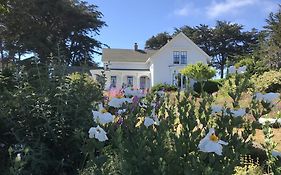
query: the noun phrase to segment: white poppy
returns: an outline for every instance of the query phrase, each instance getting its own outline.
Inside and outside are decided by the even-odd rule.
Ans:
[[[107,134],[99,125],[96,127],[92,127],[90,128],[88,134],[89,132],[89,138],[95,138],[99,140],[101,142],[108,140],[108,138],[106,134]]]
[[[156,92],[160,97],[163,97],[165,95],[165,91],[161,90]]]
[[[128,87],[124,89],[124,95],[127,96],[136,96],[140,98],[143,97],[145,97],[145,94],[140,90],[135,90],[129,87]]]
[[[233,117],[241,117],[245,115],[246,113],[246,109],[241,109],[243,108],[237,110],[233,110],[229,111],[231,112]]]
[[[153,119],[149,117],[145,117],[144,124],[146,127],[150,127],[149,126],[154,124],[154,120]]]
[[[265,124],[266,122],[270,122],[268,123],[273,124],[278,121],[277,119],[269,118],[261,118],[263,117],[259,118],[259,120],[258,120],[260,124]]]
[[[113,108],[118,108],[122,107],[122,106],[125,102],[130,103],[132,103],[132,99],[128,98],[117,98],[115,97],[111,99],[111,101],[107,104],[110,106],[115,107]]]
[[[139,107],[143,108],[147,108],[147,105],[145,103],[141,102],[139,102]]]
[[[122,114],[127,111],[126,110],[126,109],[120,109],[116,112],[120,115]]]
[[[281,152],[276,151],[272,151],[272,155],[275,157],[281,157]]]
[[[154,124],[155,125],[159,125],[160,123],[160,122],[158,118],[155,113],[155,108],[153,108],[152,112],[151,117],[145,117],[144,125],[147,127],[149,127],[149,126]]]
[[[236,67],[234,66],[230,66],[228,69],[228,73],[231,74],[237,73],[236,72]]]
[[[239,67],[237,70],[237,72],[238,74],[245,73],[247,68],[246,66],[241,66],[243,67]]]
[[[208,152],[206,153],[212,152],[216,153],[218,155],[222,155],[222,145],[228,145],[228,143],[218,139],[219,138],[215,135],[215,131],[214,128],[210,128],[209,131],[209,132],[200,142],[198,146],[199,150],[203,152]]]
[[[93,115],[93,119],[95,120],[95,122],[101,123],[99,124],[104,124],[109,123],[114,121],[114,116],[105,110],[105,109],[102,104],[99,104],[99,110],[97,111],[92,111]]]
[[[231,74],[235,74],[236,73],[241,74],[246,72],[247,67],[245,66],[244,66],[237,68],[234,66],[230,66],[228,69],[228,73]]]
[[[211,107],[212,113],[213,114],[222,112],[224,109],[224,107],[223,106],[215,105]]]
[[[256,98],[256,100],[262,100],[268,103],[270,103],[275,100],[279,98],[280,96],[280,94],[278,93],[273,93],[272,92],[264,94],[258,93],[255,94]]]

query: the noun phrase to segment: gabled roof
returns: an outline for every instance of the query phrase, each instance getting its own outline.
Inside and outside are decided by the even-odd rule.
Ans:
[[[190,39],[182,32],[179,33],[172,38],[173,39],[168,42],[158,50],[156,51],[158,52],[153,55],[152,56],[152,57],[147,60],[147,62],[151,61],[152,58],[156,56],[162,52],[162,50],[166,50],[164,49],[166,48],[178,38],[181,37],[185,38],[193,47],[194,48],[199,51],[199,52],[205,56],[207,62],[209,62],[211,58],[210,57],[207,53],[206,53],[198,46]]]
[[[167,42],[163,47],[158,50],[144,50],[124,49],[116,49],[104,48],[102,51],[102,62],[106,62],[110,61],[115,62],[140,62],[145,63],[149,62],[152,58],[156,56],[160,53],[166,48],[174,41],[178,38],[181,37],[185,38],[190,44],[194,48],[199,51],[202,55],[204,55],[208,63],[210,59],[210,56],[208,55],[191,40],[182,32],[180,32],[180,33],[173,37],[171,41]]]
[[[118,62],[146,62],[152,55],[158,51],[159,50],[143,50],[125,49],[112,49],[104,48],[102,51],[102,61],[105,62],[109,61]]]

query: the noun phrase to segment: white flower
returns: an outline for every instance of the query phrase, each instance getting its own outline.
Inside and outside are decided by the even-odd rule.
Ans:
[[[264,123],[269,122],[270,124],[274,124],[277,120],[278,121],[277,119],[269,118],[261,118],[263,117],[259,118],[259,120],[258,120],[260,124],[266,124]]]
[[[118,108],[122,107],[123,103],[127,102],[128,103],[132,103],[132,99],[128,98],[119,98],[113,97],[115,98],[112,98],[110,102],[109,101],[108,105],[113,107]]]
[[[95,138],[99,140],[101,142],[108,140],[108,138],[106,134],[107,134],[99,125],[96,127],[91,127],[89,130],[89,138]]]
[[[159,125],[160,123],[159,119],[158,118],[155,113],[155,108],[153,108],[152,111],[152,113],[150,117],[145,117],[144,124],[146,127],[150,127],[149,126],[154,124],[155,125]]]
[[[272,155],[275,157],[281,157],[281,152],[276,151],[272,151]]]
[[[243,67],[239,67],[237,70],[237,72],[238,74],[245,73],[247,68],[246,66],[241,66]]]
[[[246,109],[241,109],[243,108],[237,110],[233,110],[229,111],[231,112],[233,117],[241,117],[245,115],[246,113]]]
[[[147,105],[145,103],[141,102],[139,102],[139,107],[146,108],[147,108]]]
[[[146,127],[150,127],[149,126],[154,124],[155,121],[151,118],[149,117],[145,117],[144,124]]]
[[[268,103],[270,103],[275,100],[279,98],[280,96],[280,94],[278,93],[273,93],[272,92],[264,94],[258,93],[255,94],[256,98],[256,100],[262,100]]]
[[[119,109],[117,113],[120,115],[124,113],[125,111],[126,113],[126,109]]]
[[[145,94],[140,90],[135,90],[129,87],[128,87],[124,89],[124,95],[127,96],[136,96],[140,98],[143,97],[145,97]]]
[[[228,143],[218,139],[219,138],[215,135],[215,131],[214,128],[210,128],[209,131],[209,132],[200,142],[198,146],[200,151],[210,153],[208,152],[213,152],[217,154],[218,155],[222,155],[222,145],[228,145]]]
[[[165,91],[161,90],[156,92],[160,97],[163,97],[165,95]]]
[[[233,74],[236,73],[236,69],[235,66],[230,66],[228,69],[229,74]]]
[[[92,111],[93,115],[93,117],[94,121],[100,123],[100,124],[104,124],[109,123],[114,121],[114,116],[105,110],[102,104],[99,104],[99,110],[97,111]]]
[[[211,107],[212,113],[213,114],[222,112],[224,109],[224,107],[217,105],[215,105]]]
[[[21,154],[19,152],[16,157],[16,161],[19,161],[17,162],[21,161]]]
[[[245,66],[239,67],[238,69],[234,66],[230,66],[228,69],[228,73],[231,74],[235,74],[236,73],[241,74],[246,72],[247,67]]]

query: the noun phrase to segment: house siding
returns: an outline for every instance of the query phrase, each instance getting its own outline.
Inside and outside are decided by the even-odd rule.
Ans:
[[[159,51],[160,52],[151,58],[151,64],[155,66],[152,67],[154,68],[149,71],[151,71],[152,79],[152,85],[163,83],[172,84],[173,76],[174,71],[178,72],[182,69],[187,65],[190,64],[194,64],[200,62],[207,64],[207,60],[206,56],[202,54],[202,52],[196,48],[187,40],[183,37],[178,37],[168,43],[166,47]],[[187,53],[187,64],[185,65],[174,65],[173,62],[173,52],[175,51],[186,51]]]
[[[173,77],[174,73],[179,73],[186,65],[201,62],[206,64],[210,57],[197,46],[188,38],[182,33],[180,33],[164,46],[150,57],[148,59],[146,62],[130,62],[110,61],[109,66],[108,64],[109,69],[105,71],[106,76],[108,80],[106,83],[106,88],[110,88],[110,76],[117,76],[117,88],[121,88],[123,83],[127,84],[127,76],[133,76],[133,85],[136,89],[140,87],[140,77],[143,76],[147,77],[147,83],[150,87],[160,83],[173,84]],[[187,64],[183,65],[173,65],[173,51],[187,51]],[[93,76],[96,71],[92,71]],[[109,62],[104,62],[105,65]]]

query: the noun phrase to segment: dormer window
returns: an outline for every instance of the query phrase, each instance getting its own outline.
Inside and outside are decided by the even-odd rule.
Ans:
[[[174,51],[173,54],[173,64],[181,64],[183,65],[187,64],[187,52],[185,51]]]

